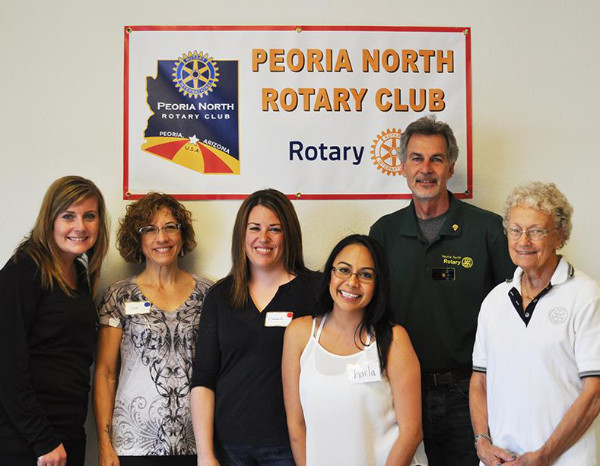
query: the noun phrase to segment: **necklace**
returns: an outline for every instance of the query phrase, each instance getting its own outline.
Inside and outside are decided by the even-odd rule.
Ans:
[[[538,293],[531,293],[535,295],[533,296],[532,296],[526,291],[525,282],[525,281],[522,277],[521,282],[521,287],[523,294],[523,296],[529,300],[529,301],[533,300]],[[541,288],[540,287],[540,292],[548,286],[549,280],[548,283]]]

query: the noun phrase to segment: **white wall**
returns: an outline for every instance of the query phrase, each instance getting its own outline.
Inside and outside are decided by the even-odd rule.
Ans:
[[[45,190],[54,179],[65,174],[78,174],[93,179],[104,193],[112,219],[113,232],[126,204],[122,199],[122,117],[123,25],[241,24],[269,24],[468,26],[472,27],[474,182],[474,204],[498,212],[509,191],[517,184],[532,180],[555,181],[575,207],[574,232],[565,252],[572,263],[600,281],[600,252],[596,238],[600,225],[595,189],[600,169],[598,138],[600,99],[600,27],[600,3],[592,0],[510,0],[406,1],[402,0],[340,1],[189,1],[113,1],[57,0],[50,2],[24,0],[0,0],[0,126],[2,133],[0,184],[3,224],[0,235],[0,261],[5,262],[22,236],[30,230]],[[400,201],[300,201],[295,203],[303,228],[306,257],[309,267],[319,268],[334,242],[350,232],[366,232],[375,219],[407,204]],[[195,216],[199,247],[184,263],[189,269],[217,280],[229,270],[230,230],[240,201],[198,201],[185,203]],[[102,287],[131,273],[112,246],[104,268]]]

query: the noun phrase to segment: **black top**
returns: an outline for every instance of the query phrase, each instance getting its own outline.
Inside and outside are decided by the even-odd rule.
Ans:
[[[284,327],[265,327],[265,318],[268,313],[280,311],[293,312],[293,318],[312,314],[318,274],[306,276],[298,276],[287,284],[280,286],[273,299],[261,313],[248,296],[248,305],[241,309],[233,309],[227,302],[233,279],[228,277],[213,287],[205,299],[199,326],[192,386],[203,386],[215,391],[215,439],[216,443],[263,445],[273,443],[289,443],[283,399],[281,375],[281,361]]]
[[[88,288],[83,266],[76,260],[80,274],[78,289],[71,298],[67,295],[56,284],[52,292],[41,287],[39,268],[29,256],[21,254],[16,262],[12,257],[0,272],[0,354],[3,360],[0,387],[0,452],[15,452],[34,451],[37,457],[50,452],[66,439],[81,439],[85,437],[84,424],[87,412],[88,396],[90,385],[90,367],[93,361],[96,330],[96,309]]]
[[[396,321],[406,328],[419,359],[423,373],[437,373],[472,367],[472,354],[480,305],[487,294],[499,283],[513,276],[515,267],[511,262],[500,216],[458,200],[450,193],[450,205],[446,218],[437,236],[430,243],[423,235],[419,227],[414,204],[381,218],[371,227],[370,234],[382,244],[389,258],[392,288],[391,303]]]

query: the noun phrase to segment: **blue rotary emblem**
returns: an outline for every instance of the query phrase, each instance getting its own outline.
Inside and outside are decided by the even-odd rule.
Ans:
[[[218,69],[215,63],[208,54],[195,51],[184,55],[177,60],[173,69],[173,81],[180,92],[187,96],[197,98],[205,95],[212,91],[218,81]]]

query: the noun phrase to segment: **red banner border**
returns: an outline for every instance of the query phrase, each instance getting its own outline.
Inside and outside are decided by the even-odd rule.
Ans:
[[[123,200],[133,200],[142,198],[145,194],[134,194],[129,192],[129,166],[128,161],[129,123],[129,34],[135,31],[205,31],[209,30],[230,31],[376,31],[403,32],[452,32],[465,34],[466,69],[466,87],[467,91],[466,100],[467,136],[467,190],[463,193],[454,193],[457,198],[468,199],[473,198],[472,161],[472,101],[471,88],[472,84],[471,73],[471,27],[429,27],[407,26],[315,26],[307,25],[285,26],[237,26],[231,25],[209,26],[124,26],[124,84],[123,95],[124,99],[123,124],[124,128],[123,147]],[[411,194],[298,194],[285,194],[289,199],[320,200],[344,200],[411,199]],[[171,194],[178,200],[234,200],[245,199],[248,194]]]

